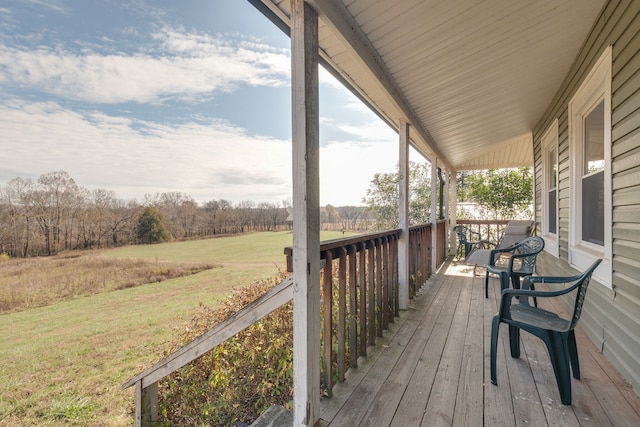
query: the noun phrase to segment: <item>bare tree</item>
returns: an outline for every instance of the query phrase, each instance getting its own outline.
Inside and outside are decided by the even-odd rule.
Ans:
[[[363,207],[353,206],[342,206],[337,208],[338,213],[344,230],[357,230],[358,222],[362,216],[364,209]]]
[[[61,241],[66,247],[71,237],[71,220],[75,215],[81,203],[79,187],[66,171],[57,171],[42,175],[37,180],[38,188],[31,199],[31,204],[36,220],[39,225],[45,241],[45,251],[48,256],[61,249]]]
[[[33,181],[17,178],[10,181],[4,188],[0,189],[0,205],[2,208],[2,213],[0,216],[0,223],[2,231],[0,252],[6,252],[12,257],[20,256],[25,257],[29,254],[32,231],[28,208],[28,198],[33,189]]]

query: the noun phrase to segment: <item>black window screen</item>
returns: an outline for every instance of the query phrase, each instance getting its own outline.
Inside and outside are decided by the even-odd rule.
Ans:
[[[553,190],[549,191],[548,196],[548,232],[550,233],[557,234],[556,213],[557,208],[556,199],[556,189],[554,188]]]
[[[602,171],[583,177],[582,182],[582,240],[599,245],[604,246],[604,172]]]

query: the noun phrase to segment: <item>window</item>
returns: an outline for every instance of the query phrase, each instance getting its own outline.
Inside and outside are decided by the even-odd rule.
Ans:
[[[609,47],[598,61],[569,103],[569,144],[571,160],[571,189],[570,193],[571,203],[569,239],[569,262],[581,270],[585,269],[597,258],[602,258],[603,262],[594,275],[599,282],[611,286],[611,257],[612,249],[611,226],[611,67],[611,47]]]
[[[604,246],[604,199],[604,172],[605,168],[604,155],[604,100],[601,100],[593,110],[588,113],[584,121],[584,153],[582,177],[582,240],[600,246]]]
[[[541,141],[542,145],[543,191],[542,210],[543,214],[542,223],[542,236],[545,241],[545,250],[553,255],[558,256],[559,252],[558,243],[558,181],[558,120],[556,119],[544,134]]]

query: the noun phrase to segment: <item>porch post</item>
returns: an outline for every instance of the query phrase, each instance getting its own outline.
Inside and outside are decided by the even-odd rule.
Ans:
[[[450,255],[454,255],[456,252],[456,248],[457,240],[453,229],[457,224],[457,171],[451,171],[451,184],[449,190],[449,197],[451,209],[450,218],[450,227],[449,231],[450,239]]]
[[[431,235],[432,239],[431,244],[431,271],[435,273],[438,263],[437,256],[437,199],[438,177],[437,171],[438,165],[438,160],[436,156],[431,165],[431,226],[432,231]]]
[[[297,426],[313,426],[319,421],[320,387],[320,306],[319,286],[320,277],[319,226],[319,109],[318,90],[318,18],[316,12],[303,0],[291,0],[292,111],[293,193],[293,278],[294,282],[293,311],[294,323],[293,327],[294,403],[293,424]]]
[[[445,211],[444,217],[445,217],[447,227],[445,227],[445,231],[446,235],[444,237],[446,241],[445,252],[445,257],[449,255],[450,239],[450,235],[448,226],[450,219],[450,171],[445,169],[444,172],[444,186],[443,190],[445,207],[444,211]]]
[[[398,243],[398,263],[399,307],[402,311],[408,309],[409,291],[409,222],[408,218],[409,192],[409,125],[404,118],[399,120],[399,228],[402,229]]]

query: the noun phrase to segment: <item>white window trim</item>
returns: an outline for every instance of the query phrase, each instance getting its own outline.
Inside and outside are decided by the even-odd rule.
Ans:
[[[549,232],[549,211],[548,194],[551,187],[548,179],[549,175],[549,168],[554,166],[549,164],[548,158],[548,154],[551,149],[555,149],[555,165],[558,166],[558,119],[556,118],[543,135],[541,140],[542,150],[542,173],[543,178],[542,189],[543,193],[542,200],[542,209],[543,213],[542,222],[542,237],[545,242],[544,250],[549,253],[557,257],[559,256],[559,241],[558,237],[559,225],[558,205],[559,195],[559,172],[556,168],[556,180],[555,184],[556,192],[556,233]]]
[[[571,189],[570,198],[569,263],[579,269],[584,271],[597,257],[604,260],[594,274],[597,281],[610,288],[612,287],[612,225],[611,144],[611,109],[612,49],[609,45],[599,59],[571,100],[568,105],[570,164]],[[581,240],[582,192],[583,124],[584,117],[602,100],[604,100],[604,155],[605,159],[604,182],[605,205],[604,210],[604,246],[595,245]]]

